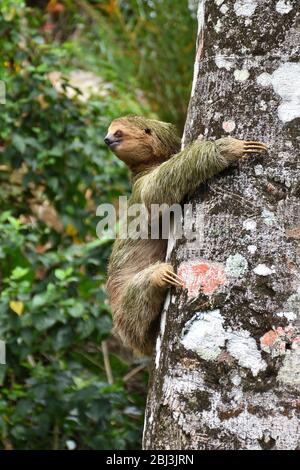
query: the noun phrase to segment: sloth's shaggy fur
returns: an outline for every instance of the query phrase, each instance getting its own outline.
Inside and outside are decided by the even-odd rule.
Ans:
[[[216,175],[245,153],[245,141],[227,137],[214,141],[197,140],[180,152],[180,139],[173,125],[137,116],[130,116],[114,120],[108,130],[108,136],[121,135],[120,141],[113,152],[130,167],[133,174],[132,194],[127,205],[143,202],[149,211],[152,204],[167,204],[180,203],[187,194],[193,192],[199,184]],[[115,241],[109,264],[107,288],[113,315],[114,329],[125,345],[139,354],[151,354],[157,332],[160,314],[166,290],[169,286],[166,282],[162,282],[162,275],[167,270],[172,270],[171,266],[165,263],[167,240],[161,239],[136,239],[128,238]]]

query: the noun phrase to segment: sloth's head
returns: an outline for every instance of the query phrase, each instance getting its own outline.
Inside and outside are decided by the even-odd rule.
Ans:
[[[126,163],[133,172],[138,172],[161,163],[180,150],[180,140],[175,127],[171,124],[138,116],[126,116],[114,120],[109,127],[104,141],[115,154],[120,159]]]

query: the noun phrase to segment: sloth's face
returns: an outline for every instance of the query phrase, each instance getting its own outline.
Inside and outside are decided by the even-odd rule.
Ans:
[[[151,129],[146,127],[143,129],[136,127],[132,122],[125,122],[121,118],[120,120],[116,119],[110,125],[104,141],[117,157],[126,163],[131,168],[147,162],[152,161],[153,155],[154,142],[155,138],[152,134]]]

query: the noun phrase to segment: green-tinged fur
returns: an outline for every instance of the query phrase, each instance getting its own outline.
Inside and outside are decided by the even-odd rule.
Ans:
[[[226,160],[220,152],[218,143],[206,141],[196,141],[178,154],[176,154],[156,168],[150,173],[138,180],[133,188],[133,194],[139,194],[139,199],[149,210],[151,204],[158,204],[165,203],[169,205],[180,202],[186,194],[194,192],[197,186],[225,168],[228,164]]]
[[[132,348],[136,353],[151,354],[153,346],[153,342],[158,325],[158,317],[157,312],[160,312],[165,295],[165,288],[159,288],[151,282],[151,276],[157,268],[159,263],[155,263],[134,275],[124,287],[120,300],[124,312],[126,312],[126,320],[123,315],[118,324],[118,332],[125,345]],[[131,341],[134,337],[134,342]]]
[[[116,239],[111,256],[108,271],[108,292],[112,308],[115,331],[119,334],[125,345],[129,347],[139,354],[150,354],[152,350],[157,331],[160,314],[167,286],[161,287],[154,282],[153,275],[165,260],[167,241],[163,240],[140,239],[134,240],[129,238],[125,240]],[[132,191],[128,206],[134,203],[144,203],[149,211],[151,204],[167,204],[180,203],[185,195],[194,191],[198,185],[221,171],[233,161],[241,156],[241,150],[240,141],[229,138],[221,139],[214,142],[197,140],[182,151],[178,153],[180,140],[172,125],[140,117],[129,116],[116,121],[129,126],[132,133],[132,125],[139,129],[150,128],[154,140],[153,145],[159,148],[168,149],[169,153],[164,155],[164,162],[158,165],[156,161],[146,170],[135,175]],[[176,147],[175,153],[170,151]],[[138,153],[134,158],[138,161]]]

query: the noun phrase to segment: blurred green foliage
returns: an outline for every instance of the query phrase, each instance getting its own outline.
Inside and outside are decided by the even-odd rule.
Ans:
[[[73,65],[84,66],[107,78],[119,91],[135,93],[138,86],[149,102],[153,111],[163,120],[176,124],[183,130],[192,81],[192,72],[197,23],[195,17],[196,0],[89,0],[75,0],[67,3],[68,8],[60,14],[60,21],[51,30],[51,37],[60,41],[63,39],[70,51]],[[53,13],[48,19],[50,24],[58,15]]]
[[[104,148],[103,137],[110,122],[115,117],[130,113],[158,116],[182,123],[188,98],[191,75],[194,26],[185,0],[174,3],[169,0],[135,1],[36,1],[2,0],[0,7],[0,79],[6,88],[6,102],[0,106],[0,337],[7,344],[7,365],[0,365],[0,448],[9,449],[130,449],[140,447],[146,378],[144,371],[137,373],[131,381],[123,378],[135,366],[109,339],[109,359],[114,380],[110,385],[101,346],[111,330],[111,319],[104,288],[107,262],[111,247],[111,240],[96,238],[96,208],[100,203],[114,202],[120,194],[126,194],[129,189],[127,170]],[[100,92],[86,100],[70,81],[70,72],[77,68],[91,70],[101,77]],[[59,78],[53,79],[52,72],[59,72]]]
[[[0,123],[0,204],[1,208],[0,223],[0,338],[7,342],[7,366],[0,366],[0,447],[35,449],[64,448],[75,443],[77,448],[131,448],[139,445],[144,397],[128,390],[122,379],[128,370],[128,365],[113,353],[110,358],[113,368],[114,384],[108,386],[100,344],[110,331],[111,321],[104,290],[106,265],[110,249],[110,241],[96,239],[95,232],[96,222],[95,209],[98,204],[110,201],[128,189],[127,172],[108,152],[103,143],[103,136],[112,117],[132,111],[134,96],[93,97],[85,103],[75,97],[71,99],[54,88],[48,78],[48,72],[61,69],[65,52],[63,48],[53,47],[44,41],[40,31],[42,17],[32,12],[26,15],[22,1],[1,4],[0,32],[1,66],[1,78],[6,83],[6,104],[1,106]],[[136,112],[144,113],[148,111],[136,105]]]

